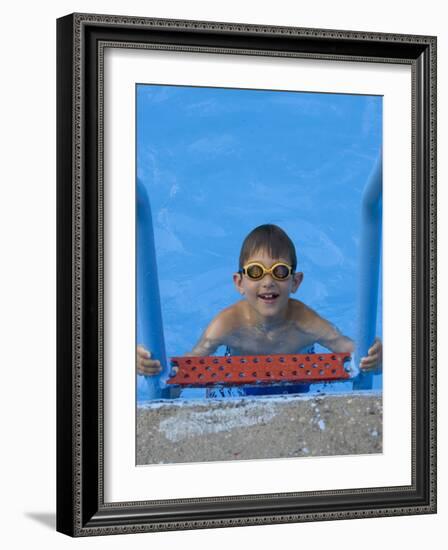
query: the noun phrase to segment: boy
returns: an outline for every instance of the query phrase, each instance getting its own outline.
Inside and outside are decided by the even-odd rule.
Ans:
[[[210,323],[188,356],[211,356],[219,346],[226,346],[231,355],[254,355],[311,353],[313,344],[318,343],[332,352],[354,352],[354,344],[351,339],[341,334],[339,330],[302,302],[290,297],[300,286],[303,280],[303,273],[296,272],[297,260],[294,244],[285,232],[277,226],[267,224],[255,228],[245,239],[242,246],[239,261],[239,271],[233,275],[234,286],[244,299],[221,311]],[[141,346],[137,346],[137,373],[145,375],[158,375],[162,369],[159,361],[151,358],[151,353]],[[381,363],[382,345],[380,340],[376,339],[369,351],[367,357],[362,358],[360,367],[364,372],[379,368]]]

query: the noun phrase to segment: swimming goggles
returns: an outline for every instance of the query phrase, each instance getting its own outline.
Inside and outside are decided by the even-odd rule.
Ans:
[[[286,280],[290,277],[293,272],[293,267],[285,263],[281,262],[274,263],[270,268],[266,268],[262,263],[256,262],[251,262],[243,267],[243,269],[239,272],[245,275],[250,279],[255,281],[260,280],[267,274],[271,274],[272,278],[278,281],[282,281]]]

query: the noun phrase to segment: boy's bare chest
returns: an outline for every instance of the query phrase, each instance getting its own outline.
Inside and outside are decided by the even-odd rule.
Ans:
[[[239,328],[229,335],[227,343],[231,350],[231,353],[237,355],[261,355],[277,353],[298,353],[304,347],[314,343],[314,339],[311,335],[307,335],[296,326],[291,323],[279,326],[268,330],[256,326]]]

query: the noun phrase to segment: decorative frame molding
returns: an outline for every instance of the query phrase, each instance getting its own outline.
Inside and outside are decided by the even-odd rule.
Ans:
[[[436,512],[436,125],[436,37],[193,21],[83,14],[74,14],[58,20],[58,76],[57,135],[58,139],[57,196],[58,258],[58,449],[57,530],[72,536],[84,536],[167,530],[204,528],[432,513]],[[366,489],[136,502],[104,503],[102,430],[103,388],[103,79],[103,49],[109,46],[196,52],[407,64],[412,66],[412,329],[412,482],[410,486]]]

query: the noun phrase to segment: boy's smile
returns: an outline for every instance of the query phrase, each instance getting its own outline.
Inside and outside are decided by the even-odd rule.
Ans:
[[[279,296],[279,294],[277,293],[262,293],[258,295],[259,299],[266,303],[274,303],[275,301]]]
[[[259,320],[267,320],[271,321],[282,318],[286,315],[288,307],[289,298],[290,294],[295,292],[302,281],[303,273],[293,273],[284,280],[277,280],[269,273],[265,273],[261,279],[257,280],[253,280],[248,275],[238,273],[234,275],[234,282],[239,292],[244,296]],[[274,265],[279,262],[290,265],[290,260],[287,258],[272,258],[267,252],[259,251],[245,263],[248,265],[255,262],[262,264],[266,269],[270,269]]]

